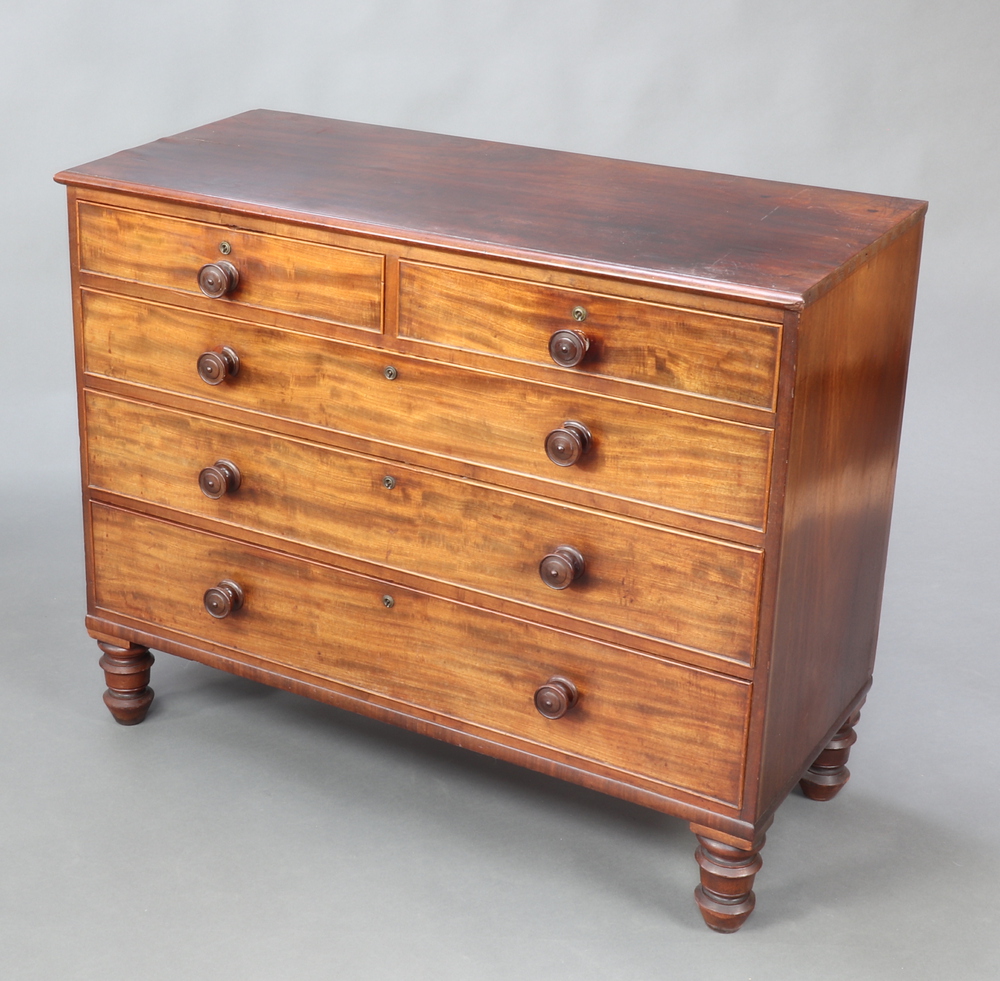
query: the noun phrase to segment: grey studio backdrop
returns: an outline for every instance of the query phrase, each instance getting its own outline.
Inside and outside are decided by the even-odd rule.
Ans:
[[[0,977],[14,979],[625,979],[995,978],[1000,975],[998,904],[998,533],[997,320],[1000,9],[995,3],[888,0],[639,2],[628,0],[476,0],[71,2],[0,0],[0,451]],[[56,170],[257,106],[747,175],[930,200],[875,685],[860,724],[849,787],[825,806],[793,794],[779,811],[763,855],[756,914],[736,936],[710,934],[693,904],[693,837],[679,821],[161,654],[153,673],[157,699],[145,725],[120,729],[103,708],[96,646],[86,637],[64,192],[50,180]]]

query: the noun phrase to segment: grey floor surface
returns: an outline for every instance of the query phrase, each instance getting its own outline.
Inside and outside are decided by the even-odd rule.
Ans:
[[[989,615],[969,615],[997,586],[989,541],[969,539],[962,554],[954,546],[962,508],[927,537],[922,516],[942,488],[910,471],[904,455],[877,676],[852,759],[853,779],[839,798],[825,805],[790,796],[773,823],[757,883],[758,909],[739,935],[717,936],[703,927],[690,895],[696,880],[692,835],[679,821],[166,655],[154,667],[155,704],[146,723],[131,730],[115,725],[103,706],[96,648],[83,631],[83,564],[77,490],[68,479],[44,494],[8,492],[0,502],[0,553],[3,681],[0,702],[0,978],[37,979],[475,979],[982,979],[1000,977],[1000,929],[995,888],[999,867],[995,833],[997,681]],[[982,490],[970,476],[964,485],[972,499]],[[968,449],[952,441],[956,461]]]

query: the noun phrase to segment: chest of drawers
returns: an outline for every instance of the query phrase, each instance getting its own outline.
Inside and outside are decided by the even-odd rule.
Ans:
[[[797,783],[814,799],[829,799],[848,779],[845,763],[873,667],[923,216],[921,202],[721,176],[257,110],[56,175],[68,187],[83,469],[89,632],[100,644],[110,712],[123,725],[142,721],[152,700],[150,647],[206,663],[644,804],[688,821],[698,838],[698,903],[709,927],[732,932],[749,916],[764,834],[778,805]]]

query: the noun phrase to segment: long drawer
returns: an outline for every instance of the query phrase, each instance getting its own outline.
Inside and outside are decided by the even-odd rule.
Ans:
[[[96,503],[91,505],[95,611],[108,619],[123,618],[186,636],[191,644],[229,649],[302,671],[421,710],[510,736],[734,805],[740,802],[750,684],[636,653],[274,552]],[[579,691],[578,703],[560,719],[543,718],[534,707],[534,691],[555,676],[569,679]],[[244,605],[221,620],[207,614],[202,597],[206,590],[228,579],[243,589]]]
[[[81,270],[201,296],[197,278],[201,266],[225,260],[238,271],[238,285],[232,294],[215,301],[226,306],[270,309],[371,331],[382,330],[383,255],[248,231],[223,225],[164,216],[81,201],[78,212]]]
[[[90,486],[328,550],[383,566],[466,587],[619,629],[749,663],[753,653],[762,556],[759,550],[672,531],[307,442],[96,392],[85,394]],[[539,562],[565,544],[577,549],[585,559],[584,573],[566,588],[554,589],[542,582]],[[199,472],[221,460],[236,464],[240,485],[213,500],[199,488]]]
[[[560,365],[580,374],[594,374],[767,408],[774,405],[780,330],[776,324],[714,314],[614,296],[427,264],[403,261],[400,265],[399,335],[437,345],[494,355],[508,360]],[[571,348],[550,353],[550,342],[559,331]]]
[[[668,509],[762,529],[765,515],[772,436],[771,430],[451,366],[239,321],[206,316],[186,309],[86,290],[82,294],[85,372],[95,375],[208,400],[448,458]],[[592,448],[573,466],[556,466],[546,456],[545,439],[568,421],[580,422],[592,432]],[[239,373],[219,385],[207,385],[195,370],[200,354],[229,346],[239,357]]]

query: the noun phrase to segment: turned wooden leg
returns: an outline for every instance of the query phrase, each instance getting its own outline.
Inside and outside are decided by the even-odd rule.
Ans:
[[[762,864],[759,853],[764,843],[763,834],[754,850],[744,850],[697,834],[699,845],[694,855],[701,870],[701,882],[695,891],[695,898],[706,924],[715,931],[729,933],[737,931],[749,916],[755,906],[755,896],[752,890],[755,876]]]
[[[800,786],[805,796],[813,800],[824,801],[832,799],[849,780],[850,772],[846,766],[851,748],[857,738],[853,727],[859,722],[860,710],[853,713],[826,746],[800,780]]]
[[[97,641],[103,654],[99,662],[104,671],[108,688],[103,697],[105,703],[116,721],[123,725],[133,725],[143,722],[154,696],[153,690],[149,688],[150,670],[154,662],[153,656],[146,647],[131,643],[125,648],[107,642]]]

